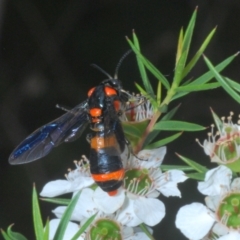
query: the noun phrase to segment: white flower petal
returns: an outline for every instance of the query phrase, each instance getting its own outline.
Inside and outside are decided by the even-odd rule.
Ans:
[[[166,147],[160,147],[160,148],[149,150],[143,150],[139,152],[137,156],[141,159],[145,159],[144,160],[140,160],[135,157],[134,160],[134,161],[138,162],[138,163],[141,167],[142,168],[148,168],[146,169],[153,168],[158,168],[161,164],[163,160],[166,153]],[[145,160],[147,161],[144,161]]]
[[[217,223],[213,226],[212,231],[219,236],[221,236],[226,235],[229,231],[229,229],[227,227],[220,223]]]
[[[177,183],[173,182],[165,182],[165,184],[161,184],[160,186],[157,186],[157,188],[163,195],[167,197],[172,196],[174,196],[181,197],[181,193],[178,188],[177,185]]]
[[[232,191],[236,191],[240,192],[240,178],[235,178],[232,182],[231,187]]]
[[[138,199],[134,201],[134,211],[138,218],[142,220],[145,223],[150,226],[153,226],[159,223],[165,215],[165,207],[163,203],[159,200],[154,198],[149,198],[139,197]]]
[[[125,197],[125,195],[124,191],[120,188],[115,196],[110,196],[99,187],[94,191],[93,200],[98,208],[99,209],[105,213],[108,214],[114,213],[117,210],[123,205]]]
[[[67,190],[71,188],[71,183],[69,181],[65,180],[57,180],[49,182],[43,187],[43,189],[40,194],[40,196],[47,197],[53,197],[67,193],[69,191]]]
[[[205,199],[206,206],[210,209],[214,211],[216,211],[220,203],[220,201],[222,198],[222,197],[218,195],[216,196],[207,196]]]
[[[70,222],[69,222],[65,231],[63,238],[63,240],[68,240],[72,238],[76,233],[79,229],[78,225],[74,223]],[[51,240],[53,239],[56,232],[58,226],[60,222],[60,219],[52,219],[49,224],[50,225],[50,229],[49,238]],[[84,238],[80,236],[80,237],[76,238],[79,240],[84,240]]]
[[[137,226],[143,222],[143,221],[139,219],[136,215],[134,211],[134,202],[135,200],[130,199],[126,198],[124,203],[122,207],[118,212],[116,218],[116,220],[120,222],[123,225],[130,226],[128,227],[133,227]]]
[[[56,215],[57,218],[62,218],[63,215],[67,207],[65,206],[60,206],[51,211]],[[74,221],[81,221],[83,219],[83,215],[74,209],[73,214],[72,212],[71,220]]]
[[[206,154],[207,155],[211,155],[213,152],[214,148],[214,144],[213,143],[206,140],[204,140],[203,145],[204,151]]]
[[[56,216],[57,218],[61,218],[67,207],[65,206],[59,206],[53,210],[52,211]]]
[[[180,209],[177,214],[175,223],[177,228],[179,228],[182,233],[188,238],[192,239],[193,240],[197,240],[203,238],[210,230],[215,220],[214,219],[211,215],[212,215],[207,208],[203,204],[199,203],[191,203],[193,204],[186,205],[180,208]]]
[[[229,189],[232,176],[232,173],[230,169],[224,166],[219,166],[219,167],[209,170],[206,174],[204,182],[199,182],[198,185],[198,189],[202,194],[212,196],[226,193]]]
[[[168,173],[167,174],[170,176],[168,177],[170,181],[177,182],[175,183],[183,182],[188,179],[188,178],[184,172],[180,170],[170,170],[166,172]]]
[[[46,197],[53,197],[58,196],[63,194],[72,192],[80,190],[85,187],[92,185],[94,182],[92,178],[90,177],[84,177],[79,174],[79,176],[75,176],[75,178],[71,180],[73,181],[63,180],[58,180],[52,181],[46,184],[40,194],[41,196]]]
[[[91,217],[94,214],[98,211],[97,207],[94,201],[93,200],[94,191],[93,190],[89,188],[84,188],[81,193],[77,203],[75,207],[74,212],[76,212],[76,214],[78,214],[82,215],[87,218]],[[75,195],[74,193],[73,197]]]
[[[218,240],[239,240],[240,238],[240,233],[236,232],[232,232],[228,234],[217,239]]]

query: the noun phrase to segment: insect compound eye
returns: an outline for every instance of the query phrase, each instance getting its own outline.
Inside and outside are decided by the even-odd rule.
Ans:
[[[89,98],[92,94],[96,87],[91,88],[88,92],[88,96]]]
[[[117,91],[113,88],[109,87],[106,86],[104,90],[107,97],[108,96],[112,96],[117,95]]]

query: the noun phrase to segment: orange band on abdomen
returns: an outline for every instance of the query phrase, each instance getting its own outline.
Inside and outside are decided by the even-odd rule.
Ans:
[[[111,136],[103,137],[96,136],[92,138],[90,144],[91,144],[91,148],[97,150],[109,147],[113,147],[118,148],[118,143],[116,139],[115,135],[109,135]]]
[[[120,169],[120,170],[108,173],[102,174],[92,174],[92,179],[93,177],[94,181],[99,182],[103,182],[111,180],[122,180],[124,176],[124,169]]]

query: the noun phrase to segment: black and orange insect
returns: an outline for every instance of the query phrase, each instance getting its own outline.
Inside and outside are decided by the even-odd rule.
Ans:
[[[60,117],[36,130],[18,145],[9,157],[9,163],[14,165],[28,163],[44,157],[54,148],[64,142],[70,142],[75,140],[81,135],[88,125],[90,125],[90,133],[87,138],[90,143],[90,154],[89,158],[90,164],[90,171],[95,182],[105,191],[110,195],[116,195],[117,189],[121,186],[124,175],[124,170],[120,155],[125,149],[127,141],[126,141],[119,116],[121,114],[121,110],[125,105],[131,95],[123,90],[120,80],[113,78],[108,75],[109,79],[103,81],[97,86],[89,90],[87,100],[68,111]]]

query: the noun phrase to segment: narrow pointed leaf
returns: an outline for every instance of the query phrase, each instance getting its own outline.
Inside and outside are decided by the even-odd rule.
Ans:
[[[201,91],[209,90],[217,88],[221,86],[220,83],[216,82],[214,83],[208,83],[200,85],[191,85],[191,84],[184,86],[178,87],[177,89],[178,93],[180,91],[186,92]]]
[[[69,222],[75,207],[79,198],[81,192],[79,191],[72,199],[70,203],[64,213],[59,224],[54,237],[53,240],[62,240],[64,236],[65,231]]]
[[[201,46],[194,56],[190,61],[185,68],[183,72],[183,77],[185,77],[195,65],[205,50],[212,38],[216,31],[216,28],[214,28],[209,34],[206,38]]]
[[[200,173],[204,173],[204,174],[209,170],[206,167],[201,165],[194,161],[190,159],[185,157],[178,154],[176,155],[187,164],[193,168],[195,170]]]
[[[127,39],[128,42],[135,53],[136,54],[140,57],[142,62],[145,66],[158,80],[162,82],[166,89],[170,89],[170,85],[168,81],[164,75],[148,60],[144,57],[134,45],[131,41],[130,39]]]
[[[183,52],[177,64],[175,69],[174,78],[173,82],[177,84],[178,86],[183,78],[182,75],[183,77],[183,72],[185,65],[187,52],[186,50],[184,51]]]
[[[178,44],[176,58],[176,64],[175,64],[176,66],[180,58],[182,52],[183,40],[183,28],[181,28],[178,41]]]
[[[148,146],[145,147],[145,149],[151,149],[158,148],[167,144],[173,141],[182,135],[182,132],[175,134],[169,137],[165,138],[153,143],[148,145]]]
[[[190,85],[188,86],[196,85],[200,85],[204,84],[208,82],[215,77],[212,71],[210,69],[209,71],[199,77],[187,85]],[[215,69],[219,72],[220,72],[234,60],[237,55],[238,57],[239,52],[237,52],[237,53],[229,57],[217,65],[216,64]],[[172,101],[179,98],[184,96],[188,94],[190,92],[177,92],[173,97],[171,101]]]
[[[12,240],[3,229],[1,229],[1,233],[4,239],[5,240]]]
[[[192,179],[194,179],[199,181],[203,181],[205,178],[205,173],[201,173],[197,172],[198,173],[187,173],[186,176]]]
[[[212,109],[210,109],[214,120],[218,130],[221,135],[223,132],[223,124],[222,120],[218,117]]]
[[[179,170],[186,171],[190,171],[194,170],[193,167],[189,166],[175,165],[161,165],[160,167],[162,171],[167,171],[176,169]]]
[[[71,240],[77,240],[79,236],[83,233],[84,233],[84,232],[89,226],[93,221],[95,218],[97,214],[97,213],[95,214],[88,219],[83,225],[80,229],[73,237]]]
[[[47,202],[58,204],[63,205],[67,205],[69,204],[71,200],[70,199],[56,198],[40,198],[40,200]]]
[[[183,77],[183,69],[185,66],[188,55],[189,50],[190,48],[193,32],[195,24],[197,12],[197,8],[196,8],[189,22],[188,26],[184,35],[182,46],[182,52],[181,56],[178,61],[176,67],[176,72],[174,77],[175,81],[179,83]]]
[[[226,81],[224,78],[224,77],[221,76],[216,69],[212,64],[209,59],[205,56],[204,55],[204,60],[209,68],[213,73],[216,79],[221,85],[226,92],[234,99],[239,103],[240,103],[240,95],[233,89],[231,87]]]
[[[229,85],[235,90],[238,92],[240,92],[240,84],[234,81],[227,77],[224,77],[224,78]]]
[[[12,240],[27,240],[27,238],[21,234],[16,232],[13,232],[11,228],[12,228],[13,225],[10,225],[7,230],[7,233],[8,237]]]
[[[33,218],[35,234],[36,240],[42,240],[43,238],[44,232],[43,228],[43,224],[42,220],[39,206],[37,193],[36,190],[35,185],[33,186],[32,203]]]
[[[158,130],[173,131],[198,131],[205,130],[206,128],[200,125],[192,123],[185,122],[179,121],[174,121],[168,120],[170,121],[160,121],[154,126],[154,130]]]
[[[214,73],[210,70],[204,74],[196,79],[189,84],[194,85],[199,85],[204,84],[211,80],[215,75],[214,74]],[[222,61],[222,62],[215,66],[216,71],[219,72],[220,72],[228,66],[235,58],[236,57],[238,56],[239,52],[237,52],[237,53],[233,55]]]
[[[146,70],[141,58],[137,55],[136,54],[137,62],[139,69],[143,82],[144,86],[146,90],[149,94],[151,96],[155,95],[154,94],[154,92],[151,85],[147,75]],[[134,31],[133,32],[133,41],[134,45],[139,52],[141,52],[140,47],[140,45],[137,37]]]
[[[45,226],[44,235],[44,236],[43,240],[49,240],[49,236],[50,228],[49,219],[48,218]]]

